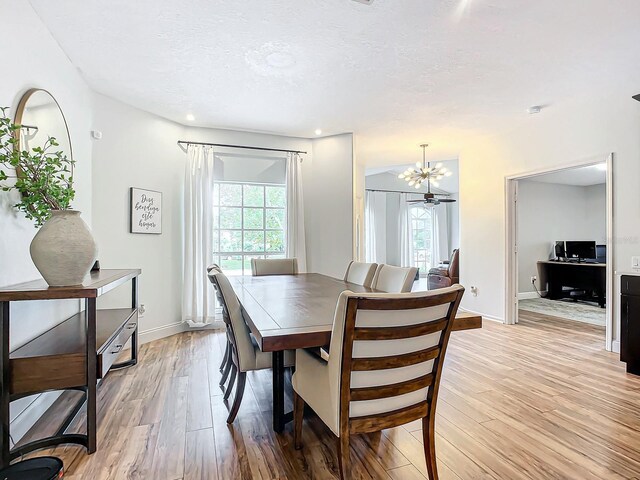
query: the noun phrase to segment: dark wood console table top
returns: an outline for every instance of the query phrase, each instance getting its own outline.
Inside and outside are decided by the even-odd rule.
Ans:
[[[141,269],[105,269],[89,274],[82,285],[66,287],[49,287],[43,279],[8,286],[0,287],[0,339],[2,343],[0,358],[1,391],[0,396],[0,468],[7,466],[11,460],[31,451],[65,443],[73,443],[85,446],[90,454],[97,449],[97,382],[107,374],[109,369],[127,367],[137,364],[138,342],[138,277],[141,273]],[[52,390],[79,390],[85,393],[67,418],[63,419],[54,435],[36,440],[10,450],[10,402],[23,397]],[[10,329],[11,301],[84,299],[84,309],[18,348],[10,352]],[[125,308],[97,310],[97,297],[131,281],[131,305]],[[86,403],[87,434],[66,433],[67,428]],[[123,346],[131,340],[131,358],[121,363],[114,363]]]
[[[0,301],[12,301],[91,298],[96,298],[141,274],[141,269],[106,269],[95,272],[91,272],[82,285],[65,287],[51,287],[42,279],[22,283],[4,287],[0,287]]]

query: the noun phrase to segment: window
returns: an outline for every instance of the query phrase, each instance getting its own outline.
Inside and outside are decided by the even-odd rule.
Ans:
[[[215,182],[213,191],[214,213],[213,258],[227,274],[251,274],[251,258],[284,258],[286,241],[286,194],[284,185],[251,183]]]
[[[411,207],[410,214],[412,225],[413,259],[413,266],[419,267],[421,276],[425,276],[432,265],[432,214],[431,210],[421,205]]]

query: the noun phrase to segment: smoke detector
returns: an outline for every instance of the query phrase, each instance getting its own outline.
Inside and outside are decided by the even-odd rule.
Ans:
[[[372,0],[352,0],[354,1],[365,4],[369,5],[374,1]]]

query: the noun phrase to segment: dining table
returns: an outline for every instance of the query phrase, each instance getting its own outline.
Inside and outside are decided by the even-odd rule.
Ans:
[[[284,351],[305,348],[321,348],[330,344],[335,309],[338,298],[343,291],[348,290],[357,293],[373,293],[374,289],[329,276],[317,273],[302,273],[293,275],[245,276],[228,277],[240,303],[246,323],[262,351],[272,353],[273,387],[273,428],[275,432],[282,432],[286,424],[293,419],[293,412],[285,412],[285,372]],[[482,328],[482,316],[459,311],[454,321],[453,331]]]

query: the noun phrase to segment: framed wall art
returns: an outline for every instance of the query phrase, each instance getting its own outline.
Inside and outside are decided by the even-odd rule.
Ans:
[[[130,233],[151,234],[162,234],[162,194],[161,192],[132,187],[130,187]]]

